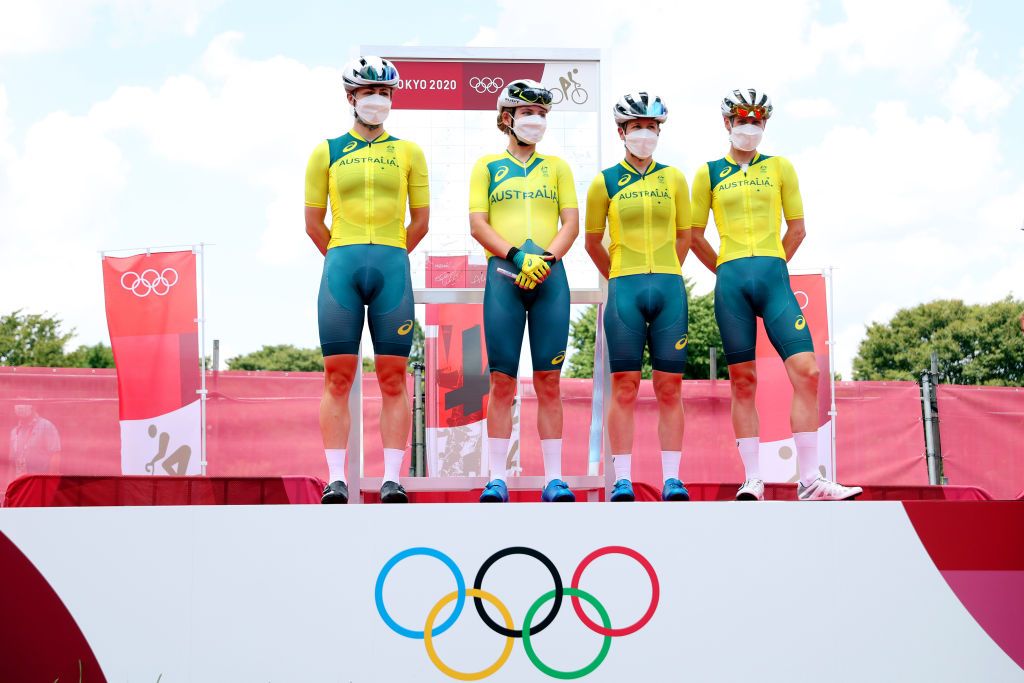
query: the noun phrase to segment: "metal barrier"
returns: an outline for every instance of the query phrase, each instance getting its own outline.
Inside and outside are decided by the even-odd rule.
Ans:
[[[569,475],[562,478],[575,491],[587,493],[587,500],[597,501],[601,490],[606,492],[606,501],[613,483],[613,470],[604,432],[605,410],[604,400],[610,388],[610,376],[605,349],[602,315],[607,293],[602,289],[571,289],[570,304],[598,306],[595,347],[595,375],[598,367],[603,368],[599,381],[594,381],[592,416],[589,438],[588,474],[584,475]],[[363,478],[362,391],[362,364],[357,363],[357,375],[352,386],[349,402],[351,418],[351,426],[348,446],[347,473],[350,492],[350,503],[362,503],[364,491],[378,491],[384,481],[379,477]],[[402,484],[408,492],[440,492],[463,491],[483,488],[490,479],[484,476],[470,477],[426,477],[402,477]],[[414,294],[416,304],[483,304],[484,290],[475,288],[417,289]],[[529,490],[539,491],[544,485],[543,476],[510,476],[506,480],[510,491]],[[604,475],[598,473],[602,455],[604,460]]]

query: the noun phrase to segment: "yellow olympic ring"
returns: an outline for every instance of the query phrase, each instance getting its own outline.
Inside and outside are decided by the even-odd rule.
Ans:
[[[450,677],[463,681],[471,681],[480,680],[493,674],[503,666],[510,656],[513,648],[514,641],[513,637],[506,637],[506,644],[503,651],[495,663],[481,671],[468,673],[455,670],[441,661],[434,648],[432,634],[434,623],[441,610],[444,606],[458,598],[458,591],[453,591],[442,598],[431,610],[427,617],[424,633],[424,642],[428,656],[433,664],[441,671]],[[466,596],[480,598],[489,602],[497,608],[503,618],[507,629],[512,630],[514,625],[510,612],[504,604],[491,593],[478,589],[467,588],[465,592]]]

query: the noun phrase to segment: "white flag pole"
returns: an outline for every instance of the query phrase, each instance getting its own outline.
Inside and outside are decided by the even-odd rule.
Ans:
[[[205,243],[200,242],[198,251],[200,258],[200,313],[199,322],[201,374],[201,386],[198,392],[201,398],[201,439],[200,443],[201,473],[205,477],[207,468],[207,404],[205,338]]]

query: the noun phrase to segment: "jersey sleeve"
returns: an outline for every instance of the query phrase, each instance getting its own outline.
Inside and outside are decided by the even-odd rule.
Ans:
[[[578,208],[578,201],[575,188],[573,174],[567,162],[563,159],[559,159],[557,170],[557,186],[559,206],[559,210],[570,208]]]
[[[585,232],[604,234],[607,220],[607,214],[610,202],[605,185],[603,174],[598,173],[588,189],[586,206],[585,227]]]
[[[330,162],[330,154],[328,142],[326,140],[318,144],[311,155],[307,165],[305,180],[305,205],[309,207],[326,208],[328,199],[328,182]]]
[[[684,174],[676,169],[674,169],[674,174],[676,178],[676,193],[675,198],[676,208],[676,227],[677,231],[684,230],[688,230],[692,227],[691,222],[690,198],[688,185]]]
[[[408,178],[408,195],[410,208],[420,208],[429,206],[430,202],[428,171],[424,153],[419,145],[410,142],[409,158],[410,166]]]
[[[804,218],[804,212],[798,179],[794,168],[790,161],[784,158],[779,158],[779,163],[781,178],[781,192],[783,211],[786,220]]]
[[[698,169],[693,182],[690,205],[690,219],[691,227],[705,228],[707,224],[711,205],[711,189],[708,165],[705,163]]]
[[[469,211],[472,213],[489,213],[489,205],[488,192],[490,180],[490,174],[484,158],[482,158],[477,161],[472,170],[470,178]]]

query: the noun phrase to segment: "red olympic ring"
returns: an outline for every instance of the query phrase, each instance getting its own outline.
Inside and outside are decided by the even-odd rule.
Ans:
[[[620,546],[607,546],[593,551],[582,560],[576,569],[572,578],[571,587],[578,590],[580,579],[584,570],[594,560],[602,556],[612,554],[620,554],[628,556],[636,560],[646,571],[651,582],[652,594],[650,605],[641,618],[632,625],[619,629],[603,627],[593,622],[584,612],[580,600],[576,595],[571,597],[572,606],[580,620],[591,630],[599,635],[614,637],[630,635],[643,627],[649,622],[657,608],[660,596],[660,584],[653,566],[644,556],[631,548]]]

